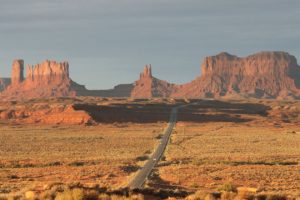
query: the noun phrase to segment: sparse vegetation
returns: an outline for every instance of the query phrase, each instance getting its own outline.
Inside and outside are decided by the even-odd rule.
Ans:
[[[237,192],[237,189],[235,185],[234,187],[234,185],[230,183],[226,183],[224,184],[218,188],[218,191],[225,192]]]
[[[37,187],[44,187],[55,182],[72,183],[78,182],[89,185],[100,185],[114,188],[122,185],[126,185],[128,179],[141,165],[140,161],[147,158],[144,152],[151,153],[159,141],[155,140],[159,131],[152,132],[155,130],[160,130],[165,124],[161,122],[156,124],[128,124],[128,127],[121,128],[111,125],[85,126],[41,126],[19,125],[15,126],[5,125],[1,125],[0,134],[1,141],[6,141],[0,143],[0,194],[14,193],[35,183]]]
[[[143,165],[159,142],[160,135],[167,122],[156,121],[152,123],[108,123],[90,126],[44,125],[28,125],[4,122],[0,122],[0,193],[4,194],[5,198],[16,199],[24,198],[31,199],[74,199],[148,199],[152,197],[160,199],[171,197],[181,199],[200,200],[228,199],[271,200],[292,199],[300,195],[299,175],[300,167],[300,137],[299,102],[281,102],[260,100],[251,102],[247,101],[220,102],[209,101],[183,109],[169,145],[156,170],[153,179],[147,181],[148,189],[132,192],[120,190],[116,192],[120,187],[124,187],[131,176]],[[126,101],[128,103],[138,103],[141,107],[147,103],[160,104],[161,100],[154,99],[146,100],[105,99],[98,104],[104,106],[113,104],[117,107]],[[28,103],[51,107],[51,104],[72,103],[73,99],[49,99],[32,101]],[[98,98],[87,100],[97,105]],[[125,108],[131,109],[133,105],[126,105]],[[76,99],[78,103],[87,99]],[[18,101],[11,106],[18,106]],[[173,103],[181,100],[172,100]]]
[[[224,183],[229,182],[239,187],[244,186],[254,188],[258,193],[265,192],[290,194],[296,196],[300,196],[300,174],[298,173],[300,170],[300,134],[296,134],[300,131],[300,120],[296,120],[299,116],[293,115],[287,105],[295,110],[300,108],[299,102],[284,102],[285,107],[276,108],[280,102],[274,101],[261,101],[260,104],[263,104],[268,110],[268,115],[262,115],[260,109],[264,106],[257,106],[257,111],[249,106],[239,106],[235,105],[226,107],[228,103],[218,103],[210,102],[197,105],[181,110],[182,115],[179,114],[179,121],[173,134],[171,142],[166,151],[166,161],[159,164],[159,176],[162,181],[172,186],[179,186],[193,191],[196,182],[197,190],[203,190],[213,191],[222,188],[228,192],[232,192],[229,186],[224,189]],[[287,115],[292,123],[285,123],[280,117],[281,112],[290,113]],[[238,100],[238,104],[246,103],[250,105],[249,101],[242,102]],[[274,126],[274,122],[280,124],[280,127]],[[225,118],[219,118],[215,116],[224,115]],[[155,188],[156,183],[154,179],[152,184]],[[239,119],[248,119],[248,122]],[[256,101],[251,102],[255,105]],[[231,120],[224,121],[226,118]],[[239,113],[238,117],[235,113]],[[191,119],[189,122],[187,118]]]

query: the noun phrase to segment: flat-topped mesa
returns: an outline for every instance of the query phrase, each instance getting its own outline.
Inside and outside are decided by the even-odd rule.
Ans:
[[[300,68],[295,57],[285,52],[261,52],[245,57],[238,57],[224,52],[214,56],[210,56],[205,58],[201,66],[202,73],[201,77],[190,83],[183,85],[174,96],[179,97],[183,96],[196,97],[210,96],[215,97],[236,94],[241,94],[247,96],[259,98],[276,98],[299,97],[300,93],[299,84],[300,86]]]
[[[55,80],[61,80],[68,79],[69,77],[69,66],[68,62],[63,62],[59,63],[55,61],[51,61],[47,60],[39,64],[38,64],[34,66],[27,65],[26,74],[26,80],[29,81],[34,82],[47,81],[47,82]]]
[[[223,52],[215,56],[210,56],[205,58],[201,66],[202,76],[214,74],[227,75],[242,75],[240,74],[252,76],[263,75],[274,75],[279,73],[282,74],[291,73],[289,72],[297,67],[297,62],[295,57],[285,52],[262,52],[258,53],[242,58],[230,54]]]
[[[69,76],[69,66],[68,62],[59,62],[46,60],[40,64],[33,66],[28,65],[26,71],[26,79],[23,79],[23,69],[24,61],[18,60],[13,62],[13,69],[12,78],[13,82],[1,92],[0,96],[5,99],[11,100],[14,99],[18,100],[23,99],[41,98],[54,97],[73,96],[77,95],[77,92],[86,90],[84,86],[78,84],[71,80]]]
[[[140,74],[140,79],[145,78],[152,78],[152,69],[151,64],[149,65],[145,65],[143,72]]]
[[[11,82],[12,85],[18,85],[23,82],[24,78],[24,61],[20,59],[16,59],[18,60],[14,60],[12,65]]]

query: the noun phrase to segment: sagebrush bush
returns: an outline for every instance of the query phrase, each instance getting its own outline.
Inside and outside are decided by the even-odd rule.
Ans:
[[[84,193],[82,189],[75,189],[71,190],[66,190],[62,193],[58,193],[55,198],[55,200],[84,200],[85,198]]]
[[[104,193],[102,195],[101,193],[98,197],[99,200],[110,200],[110,196]]]
[[[220,188],[219,186],[218,191],[223,192],[237,192],[237,190],[236,186],[231,183],[227,183],[223,184]]]
[[[221,200],[234,200],[237,195],[236,193],[232,192],[231,192],[226,191],[222,192],[221,196]]]
[[[81,189],[80,189],[76,188],[78,189],[74,189],[73,188],[72,193],[73,200],[84,200],[85,198],[84,191]]]

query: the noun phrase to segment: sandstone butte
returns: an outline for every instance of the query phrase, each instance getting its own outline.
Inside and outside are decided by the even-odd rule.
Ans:
[[[262,98],[285,99],[300,99],[300,68],[295,57],[285,52],[262,52],[242,58],[223,52],[215,56],[210,56],[205,58],[201,66],[201,75],[191,82],[181,85],[170,84],[152,77],[151,67],[146,66],[138,81],[136,81],[135,86],[131,94],[132,98],[166,97],[181,98],[198,98],[209,97],[214,98],[223,97],[245,97]]]
[[[89,96],[118,97],[129,96],[131,91],[133,87],[133,84],[125,84],[119,85],[114,88],[110,90],[88,90],[82,85],[78,84],[71,79],[69,75],[69,62],[61,62],[51,61],[47,60],[39,64],[33,66],[27,65],[26,70],[26,75],[24,78],[24,61],[20,59],[13,61],[12,68],[11,78],[0,78],[0,99],[5,100],[22,100],[38,98],[59,97]]]
[[[16,60],[13,62],[11,79],[0,79],[0,98],[3,100],[17,100],[37,98],[75,96],[129,97],[136,98],[169,97],[176,98],[196,98],[209,97],[214,98],[223,97],[246,97],[263,98],[286,99],[300,99],[300,68],[295,57],[285,52],[262,52],[241,58],[224,52],[214,56],[210,56],[205,58],[201,66],[201,75],[194,80],[188,83],[180,85],[172,84],[156,78],[152,74],[152,70],[151,65],[146,65],[138,80],[133,84],[127,84],[119,85],[110,90],[88,90],[82,85],[77,84],[69,76],[69,66],[68,62],[59,63],[54,61],[45,61],[34,66],[27,66],[26,71],[26,76],[24,76],[24,60]]]
[[[240,97],[268,98],[285,99],[300,99],[300,67],[297,63],[296,58],[284,52],[262,52],[242,58],[226,53],[221,53],[215,56],[206,57],[201,66],[202,74],[191,82],[181,85],[171,84],[165,81],[153,77],[151,65],[146,65],[138,80],[133,84],[127,84],[119,85],[110,90],[88,90],[82,85],[77,84],[69,76],[69,66],[68,62],[45,61],[34,66],[27,66],[26,71],[26,76],[24,76],[24,60],[18,60],[13,61],[11,78],[0,78],[0,99],[2,102],[0,112],[0,120],[10,120],[22,123],[65,124],[90,124],[95,122],[90,112],[79,108],[74,104],[49,104],[45,101],[44,104],[24,103],[20,102],[17,106],[13,106],[13,102],[3,100],[24,100],[36,98],[87,96],[118,97],[147,98],[157,97],[188,98],[193,98],[212,97],[216,98],[224,96],[233,98]]]
[[[24,99],[39,98],[57,96],[57,97],[66,96],[74,96],[77,94],[71,89],[77,86],[69,77],[69,64],[66,62],[58,63],[54,61],[48,61],[48,60],[34,66],[27,66],[26,73],[26,77],[24,78],[24,60],[14,60],[12,65],[11,84],[7,86],[1,94],[2,99]]]
[[[173,91],[174,91],[173,88],[175,88],[175,84],[171,84],[165,81],[161,80],[158,79],[152,76],[152,69],[151,65],[146,65],[143,71],[140,75],[140,79],[139,80],[135,82],[135,86],[131,92],[131,97],[136,98],[146,98],[157,97],[161,97],[165,98],[166,97],[170,97]]]

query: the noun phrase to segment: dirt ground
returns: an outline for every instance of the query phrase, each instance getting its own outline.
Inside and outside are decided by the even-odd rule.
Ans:
[[[2,111],[29,108],[36,113],[40,113],[40,108],[65,105],[72,105],[75,111],[81,111],[91,117],[95,123],[82,125],[52,124],[42,124],[37,120],[34,124],[26,123],[21,123],[25,116],[20,120],[14,117],[0,122],[0,195],[33,189],[42,190],[49,185],[58,183],[71,184],[78,183],[88,186],[98,185],[114,189],[124,187],[153,151],[158,143],[161,133],[167,125],[169,112],[172,107],[179,104],[191,102],[187,100],[177,100],[171,99],[155,100],[80,98],[75,100],[67,99],[36,100],[28,102],[6,102],[0,104]],[[197,100],[198,104],[186,107],[180,110],[177,124],[163,159],[156,168],[146,186],[155,188],[178,189],[190,192],[200,191],[209,192],[217,191],[219,187],[227,183],[240,186],[257,188],[261,192],[268,192],[284,194],[300,195],[300,101],[246,100]]]
[[[215,191],[225,183],[230,183],[237,186],[252,187],[256,188],[262,192],[270,192],[274,193],[300,195],[300,124],[299,116],[300,106],[299,102],[254,101],[252,102],[228,102],[204,101],[195,106],[191,106],[182,110],[179,116],[179,121],[173,134],[170,144],[167,149],[164,160],[157,169],[152,181],[149,184],[155,187],[164,187],[181,188],[192,191]]]
[[[84,185],[99,185],[113,188],[125,185],[132,174],[137,171],[149,154],[151,154],[158,142],[157,138],[166,125],[165,123],[156,123],[154,124],[119,124],[88,126],[42,126],[21,125],[13,126],[1,125],[0,138],[0,193],[6,193],[19,191],[20,189],[41,188],[54,183],[80,183]]]

